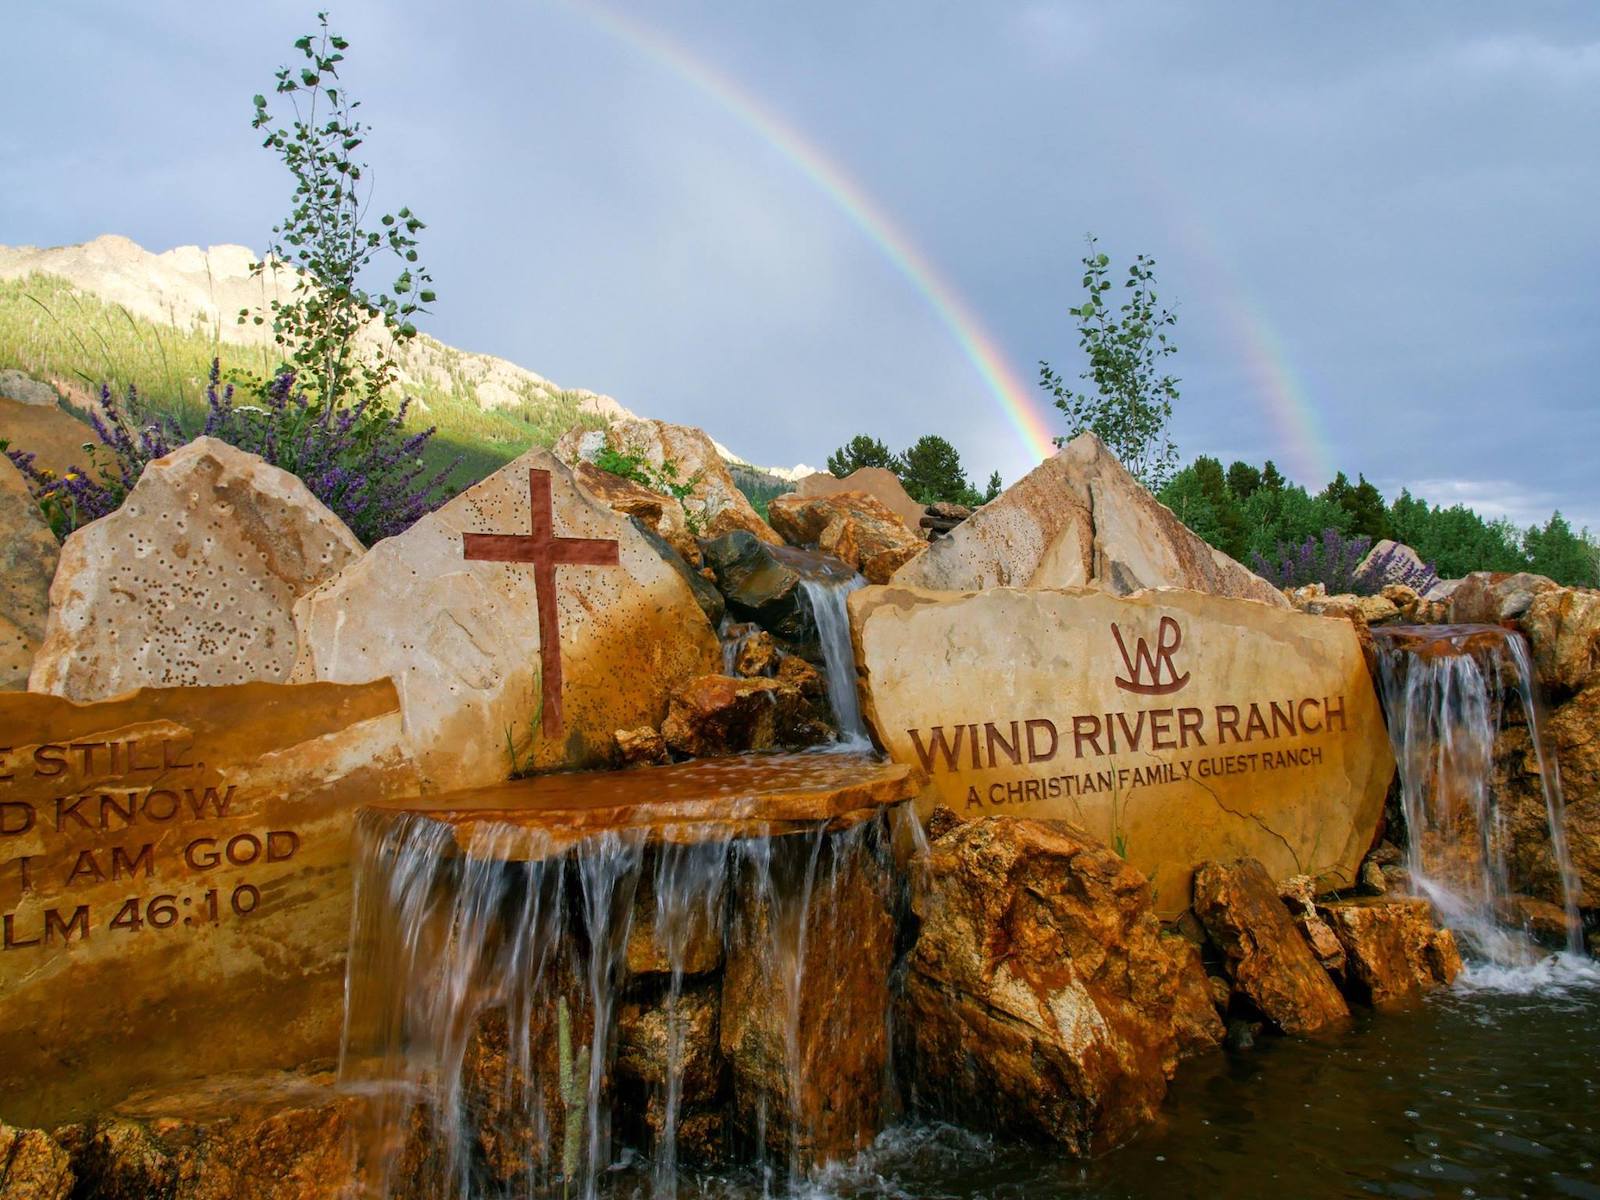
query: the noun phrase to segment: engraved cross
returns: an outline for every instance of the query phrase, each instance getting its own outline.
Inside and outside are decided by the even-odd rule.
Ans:
[[[531,467],[529,473],[531,533],[526,535],[467,533],[463,534],[465,559],[525,563],[533,566],[540,640],[542,696],[542,734],[547,738],[558,738],[562,730],[562,674],[559,621],[555,584],[557,565],[594,566],[619,566],[618,542],[614,540],[561,537],[554,536],[550,471]]]

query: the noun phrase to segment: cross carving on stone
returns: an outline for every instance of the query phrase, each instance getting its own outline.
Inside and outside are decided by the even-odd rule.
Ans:
[[[464,533],[464,559],[525,563],[533,565],[540,640],[542,696],[542,736],[557,739],[562,733],[562,671],[555,568],[559,565],[619,566],[618,541],[612,540],[561,537],[554,536],[550,471],[531,467],[529,473],[531,533],[527,535]]]

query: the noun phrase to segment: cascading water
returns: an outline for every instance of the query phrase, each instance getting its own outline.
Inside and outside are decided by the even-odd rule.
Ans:
[[[1510,721],[1524,722],[1541,789],[1551,854],[1561,886],[1570,952],[1580,950],[1575,875],[1568,852],[1558,765],[1542,744],[1541,713],[1528,647],[1521,635],[1497,626],[1381,627],[1373,631],[1378,650],[1380,691],[1398,767],[1408,843],[1407,864],[1414,886],[1434,903],[1445,923],[1457,932],[1475,955],[1497,965],[1518,966],[1537,957],[1529,938],[1508,918],[1514,883],[1508,861],[1507,811],[1493,784],[1496,744]]]
[[[856,669],[847,608],[847,595],[865,585],[865,579],[858,573],[848,576],[805,577],[800,581],[817,629],[824,662],[829,700],[840,734],[839,748],[854,750],[869,748],[870,742],[860,711],[856,682]]]
[[[686,1143],[694,1166],[727,1165],[778,1150],[793,1184],[837,1134],[813,1097],[839,1093],[813,1076],[855,1053],[863,1035],[828,1007],[839,992],[860,998],[863,978],[881,1008],[867,1039],[880,1038],[888,1014],[889,935],[879,964],[851,936],[866,911],[888,913],[890,822],[882,815],[833,832],[826,822],[736,834],[722,825],[677,825],[664,837],[647,823],[556,843],[548,829],[480,819],[470,837],[424,813],[368,811],[357,825],[357,877],[341,1077],[346,1086],[374,1094],[374,1122],[365,1161],[382,1164],[367,1193],[480,1198],[678,1192]]]

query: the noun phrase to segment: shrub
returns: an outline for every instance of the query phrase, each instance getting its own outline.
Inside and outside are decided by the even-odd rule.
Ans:
[[[1319,536],[1310,536],[1301,544],[1279,543],[1271,560],[1257,553],[1252,556],[1252,569],[1279,588],[1297,587],[1320,583],[1332,594],[1353,592],[1356,588],[1356,569],[1370,550],[1371,540],[1365,536],[1347,537],[1337,529],[1327,528]]]

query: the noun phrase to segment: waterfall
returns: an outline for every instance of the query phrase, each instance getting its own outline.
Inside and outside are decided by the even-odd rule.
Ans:
[[[838,1065],[872,1045],[886,1065],[893,939],[890,819],[881,813],[840,830],[825,821],[735,837],[724,824],[637,825],[572,839],[507,821],[478,820],[465,844],[452,824],[421,813],[368,810],[357,822],[356,878],[340,1081],[374,1098],[363,1160],[374,1165],[364,1195],[419,1194],[463,1200],[494,1196],[645,1194],[669,1200],[680,1190],[686,1143],[698,1167],[779,1157],[791,1186],[827,1156],[861,1149],[876,1131],[886,1070],[841,1085]]]
[[[1407,864],[1414,886],[1432,901],[1444,920],[1477,956],[1499,965],[1520,965],[1537,957],[1528,938],[1510,920],[1511,875],[1507,859],[1507,815],[1493,785],[1496,743],[1510,719],[1524,722],[1540,783],[1551,852],[1562,889],[1570,952],[1580,950],[1575,875],[1568,852],[1558,765],[1543,744],[1540,706],[1528,647],[1521,635],[1497,626],[1381,627],[1373,630],[1379,657],[1379,688],[1400,776],[1402,804],[1408,839]]]
[[[803,577],[801,583],[817,629],[824,662],[829,701],[839,730],[841,748],[856,750],[870,747],[870,742],[860,711],[856,684],[857,678],[847,607],[847,595],[865,585],[865,579],[858,573],[846,577]]]

